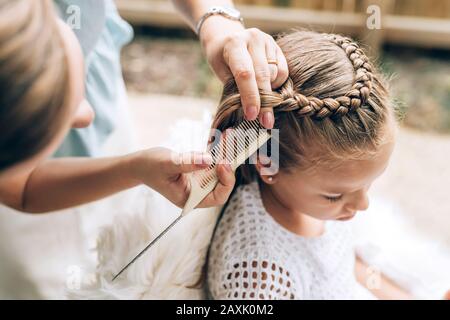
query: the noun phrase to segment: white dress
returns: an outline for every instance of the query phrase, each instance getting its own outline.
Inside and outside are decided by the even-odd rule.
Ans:
[[[320,237],[310,238],[301,237],[289,231],[276,222],[263,206],[258,183],[254,182],[238,188],[231,199],[219,223],[211,245],[208,266],[208,287],[210,296],[215,299],[374,299],[373,295],[355,280],[355,253],[352,238],[351,226],[347,222],[327,221],[325,225],[325,232]]]

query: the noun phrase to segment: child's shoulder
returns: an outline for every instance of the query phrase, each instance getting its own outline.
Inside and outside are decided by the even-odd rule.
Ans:
[[[286,299],[298,297],[297,274],[290,258],[289,249],[278,234],[267,214],[260,202],[258,185],[254,183],[244,186],[240,186],[233,195],[219,223],[212,242],[208,265],[208,279],[209,287],[213,297],[220,299],[239,298],[255,298],[270,299],[275,298]],[[279,280],[273,282],[274,277]]]
[[[259,191],[259,187],[257,181],[249,184],[240,186],[237,189],[230,200],[225,210],[222,218],[219,224],[228,229],[232,232],[236,232],[250,236],[256,237],[261,240],[263,237],[271,235],[267,233],[271,229],[269,216],[263,205]]]
[[[260,256],[275,256],[271,258],[282,258],[284,250],[283,239],[278,236],[272,220],[264,208],[260,196],[257,181],[247,185],[239,186],[233,195],[224,211],[217,228],[212,245],[212,249],[227,253],[237,258],[241,256],[251,255],[255,257]]]

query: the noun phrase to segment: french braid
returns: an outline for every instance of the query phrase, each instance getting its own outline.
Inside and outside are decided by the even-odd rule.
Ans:
[[[348,113],[356,110],[364,105],[367,101],[369,97],[372,85],[372,67],[367,57],[357,44],[349,38],[338,35],[323,34],[326,38],[338,46],[342,48],[351,62],[355,71],[354,83],[350,91],[341,97],[320,99],[312,96],[306,96],[295,90],[293,82],[291,78],[288,79],[286,84],[281,88],[279,96],[279,101],[273,101],[273,99],[269,99],[268,103],[271,103],[273,108],[277,108],[277,111],[288,111],[295,112],[298,116],[305,117],[309,116],[313,118],[320,119],[336,116],[344,116]]]
[[[377,90],[373,91],[373,85],[380,87],[379,80],[373,76],[374,68],[363,51],[352,39],[340,35],[330,34],[315,34],[314,39],[327,42],[331,45],[336,45],[344,54],[351,63],[354,75],[351,87],[346,93],[338,96],[331,94],[320,97],[304,94],[295,85],[292,77],[297,77],[295,70],[278,91],[268,92],[260,91],[262,108],[273,108],[275,113],[291,112],[298,118],[307,118],[315,120],[333,119],[356,113],[358,109],[363,108],[369,109],[374,108],[378,109],[382,98]],[[235,82],[231,79],[225,85],[222,100],[214,121],[213,127],[222,130],[242,120],[243,114],[240,95],[237,91]],[[290,41],[285,45],[290,54],[294,50]],[[362,119],[362,123],[367,122]],[[381,112],[377,109],[376,113]],[[301,32],[297,34],[305,34]]]

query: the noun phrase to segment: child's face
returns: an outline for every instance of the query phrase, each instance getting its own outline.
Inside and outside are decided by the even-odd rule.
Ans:
[[[321,220],[337,220],[344,221],[353,218],[357,212],[367,210],[369,203],[367,193],[372,183],[383,173],[387,166],[394,147],[394,133],[391,133],[387,143],[380,147],[379,152],[371,160],[349,161],[344,161],[338,168],[331,170],[322,169],[318,168],[312,172],[306,172],[300,169],[290,173],[280,171],[274,178],[270,186],[270,190],[277,201],[285,208],[293,212],[302,213]]]

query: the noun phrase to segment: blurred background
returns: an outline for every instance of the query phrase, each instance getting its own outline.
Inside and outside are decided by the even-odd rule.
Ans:
[[[394,91],[398,104],[405,112],[404,124],[409,127],[436,133],[450,133],[449,51],[450,47],[450,1],[400,0],[368,1],[361,0],[238,0],[237,3],[245,18],[247,27],[257,27],[268,33],[275,35],[279,32],[286,31],[293,27],[304,27],[313,30],[348,34],[358,38],[387,73],[393,77]],[[124,73],[129,89],[134,92],[179,95],[210,98],[215,99],[220,93],[221,85],[214,77],[202,57],[200,48],[193,33],[189,31],[174,11],[169,1],[153,0],[117,1],[123,17],[136,26],[137,36],[133,44],[126,49],[123,56]],[[381,30],[369,30],[366,25],[366,20],[369,15],[365,9],[374,4],[381,8]],[[147,63],[153,61],[162,63]]]
[[[450,81],[450,0],[386,0],[380,1],[348,0],[238,0],[235,2],[245,18],[247,27],[257,27],[275,36],[296,26],[323,32],[343,33],[357,38],[390,79],[395,102],[403,114],[398,144],[388,171],[372,188],[372,194],[395,204],[403,216],[420,232],[450,247]],[[156,145],[167,135],[168,125],[176,112],[178,118],[199,119],[205,109],[213,112],[219,100],[222,86],[212,73],[202,55],[200,46],[193,32],[189,30],[177,14],[168,0],[115,0],[122,16],[134,26],[136,34],[135,40],[123,51],[123,70],[130,96],[131,107],[143,147]],[[377,5],[381,12],[381,28],[370,30],[365,23],[373,11],[367,12],[371,5]]]
[[[244,17],[247,27],[256,27],[274,36],[295,26],[321,32],[333,32],[352,36],[357,39],[391,80],[393,97],[403,115],[397,144],[388,171],[372,186],[370,211],[360,216],[371,218],[362,231],[380,244],[387,263],[420,272],[419,279],[433,288],[432,280],[449,288],[450,245],[450,0],[234,0]],[[206,143],[199,143],[199,135],[208,128],[221,94],[222,85],[215,77],[203,57],[200,45],[194,34],[179,17],[169,0],[115,0],[123,18],[132,24],[136,34],[135,38],[122,52],[123,72],[129,95],[131,122],[117,129],[104,147],[105,155],[122,153],[130,149],[129,128],[134,128],[140,148],[166,145],[169,138],[182,144],[181,149],[202,149]],[[83,207],[67,210],[63,214],[34,216],[22,215],[2,207],[0,214],[0,298],[64,298],[67,290],[75,280],[96,275],[85,270],[85,265],[95,268],[96,258],[87,254],[94,248],[99,228],[110,223],[114,215],[135,214],[143,198],[141,193],[131,191]],[[381,29],[367,28],[367,19],[374,13],[366,11],[374,5],[380,10]],[[190,136],[193,143],[187,146]],[[140,210],[147,210],[143,205]]]

